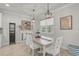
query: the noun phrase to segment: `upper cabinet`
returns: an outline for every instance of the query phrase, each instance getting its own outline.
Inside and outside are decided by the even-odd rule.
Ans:
[[[0,28],[2,28],[2,13],[0,13]]]

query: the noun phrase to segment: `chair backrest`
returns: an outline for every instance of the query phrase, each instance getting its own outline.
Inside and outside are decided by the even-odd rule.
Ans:
[[[60,49],[62,44],[63,38],[64,37],[58,37],[55,42],[54,47],[54,51],[53,55],[61,54],[60,53]]]
[[[26,44],[31,48],[33,48],[33,42],[32,37],[32,33],[26,33]]]
[[[41,46],[38,45],[33,42],[33,37],[32,33],[26,33],[26,45],[28,45],[31,49],[35,49]]]

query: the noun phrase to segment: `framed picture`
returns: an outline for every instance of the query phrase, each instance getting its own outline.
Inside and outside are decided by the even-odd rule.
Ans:
[[[60,20],[60,29],[63,30],[71,30],[72,28],[72,16],[71,15],[69,16],[61,17]]]

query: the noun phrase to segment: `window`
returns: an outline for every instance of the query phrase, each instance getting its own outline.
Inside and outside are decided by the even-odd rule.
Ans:
[[[52,18],[48,19],[40,21],[40,31],[42,32],[49,33],[53,32],[54,26],[54,20],[55,19]]]

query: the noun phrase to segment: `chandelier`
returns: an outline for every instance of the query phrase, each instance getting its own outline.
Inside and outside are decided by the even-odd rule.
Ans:
[[[47,5],[47,13],[46,11],[45,15],[47,19],[52,17],[52,14],[49,9],[49,2]]]

